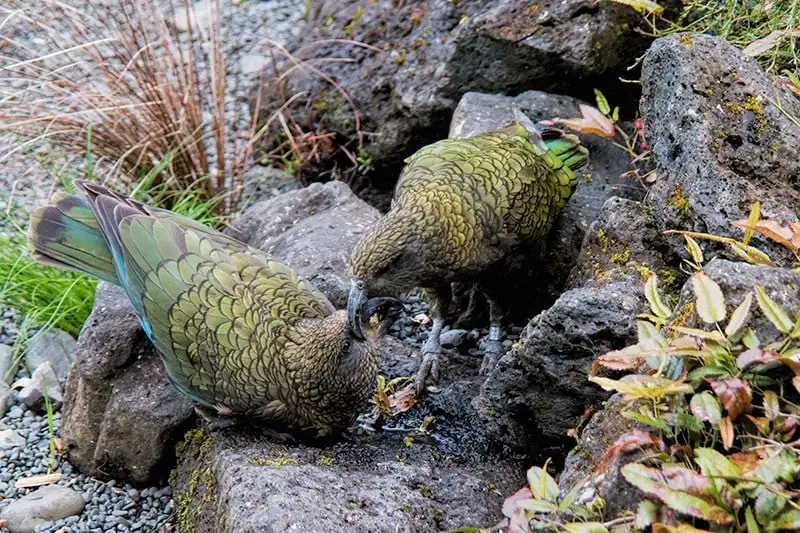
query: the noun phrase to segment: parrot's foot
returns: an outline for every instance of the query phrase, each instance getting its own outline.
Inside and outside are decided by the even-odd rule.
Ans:
[[[494,368],[498,360],[503,354],[502,343],[498,340],[487,340],[485,344],[484,355],[479,373],[482,376],[488,376]]]
[[[276,443],[288,445],[296,444],[299,442],[297,438],[289,433],[283,432],[273,428],[265,426],[261,426],[259,429],[262,434],[267,437],[267,439]]]
[[[203,406],[195,405],[195,411],[204,424],[204,428],[207,433],[212,434],[224,429],[237,425],[240,422],[235,417],[217,414],[219,413],[214,410]]]
[[[422,359],[415,378],[415,387],[417,395],[421,395],[425,387],[429,377],[435,382],[439,380],[439,371],[440,355],[441,349],[438,343],[435,345],[427,343],[423,346],[422,353]]]

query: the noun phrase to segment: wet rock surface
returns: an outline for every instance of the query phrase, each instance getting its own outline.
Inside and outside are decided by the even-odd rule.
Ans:
[[[596,356],[607,351],[622,348],[636,339],[635,316],[648,309],[643,292],[644,282],[653,269],[666,268],[671,258],[658,254],[665,247],[649,209],[641,203],[612,197],[605,203],[599,219],[590,226],[567,291],[550,307],[533,319],[524,330],[519,343],[503,357],[484,385],[475,406],[495,437],[513,448],[533,450],[548,450],[551,454],[562,455],[568,447],[567,432],[578,425],[587,407],[599,405],[609,395],[587,380],[589,370]]]
[[[741,231],[730,226],[729,221],[747,218],[752,203],[758,198],[762,203],[762,217],[785,223],[798,220],[797,206],[800,201],[800,162],[794,153],[800,142],[800,128],[786,115],[800,116],[800,103],[794,95],[778,86],[774,79],[763,71],[756,62],[719,38],[705,35],[682,34],[657,40],[646,54],[643,64],[641,111],[649,144],[656,157],[658,177],[648,196],[648,202],[664,229],[684,229],[736,237],[741,236]],[[775,259],[790,260],[787,250],[756,235],[753,244],[765,250]],[[711,243],[703,242],[702,246],[711,247]]]
[[[202,531],[256,531],[269,530],[344,531],[353,529],[374,531],[442,531],[470,525],[479,526],[498,522],[503,496],[513,491],[523,478],[522,457],[494,453],[479,419],[466,407],[479,389],[480,379],[476,376],[479,359],[467,365],[464,357],[450,351],[439,389],[432,391],[410,410],[384,421],[376,431],[358,425],[345,436],[333,442],[279,444],[253,427],[227,428],[209,435],[201,430],[188,433],[171,480],[178,504],[179,526]],[[410,345],[393,337],[385,338],[383,373],[388,379],[409,374],[416,365]]]

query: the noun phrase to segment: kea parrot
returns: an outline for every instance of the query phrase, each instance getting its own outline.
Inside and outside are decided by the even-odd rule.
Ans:
[[[505,275],[513,261],[536,256],[544,247],[552,225],[574,191],[578,181],[575,171],[588,163],[588,151],[575,136],[554,128],[540,128],[517,110],[517,119],[500,129],[466,138],[446,139],[424,147],[409,157],[396,185],[390,210],[362,237],[353,252],[350,263],[351,286],[347,308],[350,325],[356,336],[361,336],[362,308],[367,296],[392,295],[417,287],[424,288],[430,299],[431,331],[422,348],[422,359],[415,379],[417,392],[423,391],[428,377],[438,380],[441,332],[444,324],[444,315],[451,302],[451,282],[477,283],[489,302],[490,326],[480,373],[484,375],[491,371],[502,351],[501,324],[504,314],[498,296],[509,282]]]
[[[75,181],[85,198],[56,192],[49,205],[37,208],[31,215],[28,239],[34,258],[42,263],[75,270],[123,287],[143,329],[159,353],[170,382],[199,406],[198,410],[228,420],[243,418],[326,437],[343,429],[354,420],[375,385],[380,359],[378,342],[401,303],[388,297],[365,300],[358,310],[363,322],[354,333],[345,311],[336,311],[326,297],[290,268],[269,258],[265,253],[184,216],[122,196],[91,182]]]

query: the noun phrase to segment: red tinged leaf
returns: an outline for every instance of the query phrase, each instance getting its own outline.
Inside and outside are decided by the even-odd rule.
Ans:
[[[502,509],[503,514],[509,519],[509,533],[530,533],[529,523],[525,509],[518,504],[525,501],[532,500],[532,493],[528,487],[524,487],[512,495],[505,499]]]
[[[728,378],[723,380],[709,381],[712,389],[727,411],[731,421],[736,420],[742,413],[747,412],[751,409],[752,393],[749,385],[746,381],[736,378]]]
[[[609,118],[605,116],[597,109],[591,106],[581,104],[579,108],[583,117],[566,119],[556,118],[539,122],[543,125],[550,126],[560,124],[580,133],[587,134],[592,134],[610,138],[615,136],[615,128],[613,123]]]
[[[737,452],[726,456],[726,458],[736,465],[745,477],[756,468],[759,463],[760,459],[755,453]]]
[[[686,472],[666,473],[656,468],[651,468],[635,463],[631,463],[624,466],[621,471],[627,481],[649,496],[660,500],[673,510],[684,514],[719,524],[729,524],[732,520],[732,516],[724,509],[696,495],[672,487],[672,483],[679,487],[683,486],[688,487],[692,490],[699,490],[703,484],[700,480],[695,478],[696,474],[687,474],[690,470],[679,467],[672,468]]]
[[[761,234],[786,247],[793,249],[797,249],[797,245],[792,241],[795,241],[795,234],[792,226],[784,226],[773,220],[759,220],[755,225],[749,225],[748,220],[743,219],[731,222],[732,225],[741,229],[750,229]]]
[[[736,362],[737,366],[742,370],[746,370],[756,364],[762,364],[781,360],[780,356],[775,351],[763,351],[759,348],[752,348],[743,352],[737,357]]]
[[[597,362],[604,367],[614,370],[635,370],[639,368],[643,361],[642,354],[645,350],[637,344],[622,349],[609,352],[598,357]]]
[[[620,436],[617,441],[608,448],[595,469],[595,472],[600,473],[604,472],[609,465],[614,463],[620,454],[630,453],[636,451],[640,451],[650,450],[658,452],[664,450],[664,444],[662,440],[654,435],[646,431],[636,429],[631,432]]]

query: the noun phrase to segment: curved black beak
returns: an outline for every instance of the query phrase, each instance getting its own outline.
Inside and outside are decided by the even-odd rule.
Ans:
[[[377,316],[380,322],[379,330],[379,335],[383,335],[386,331],[394,318],[396,318],[404,308],[403,304],[398,299],[389,297],[376,297],[368,300],[364,303],[361,310],[361,314],[364,321],[369,321],[372,316]]]
[[[363,314],[363,306],[366,298],[364,293],[365,285],[363,281],[359,279],[352,279],[347,305],[347,315],[350,328],[356,337],[363,340],[365,337],[362,329],[362,325],[364,320]]]

